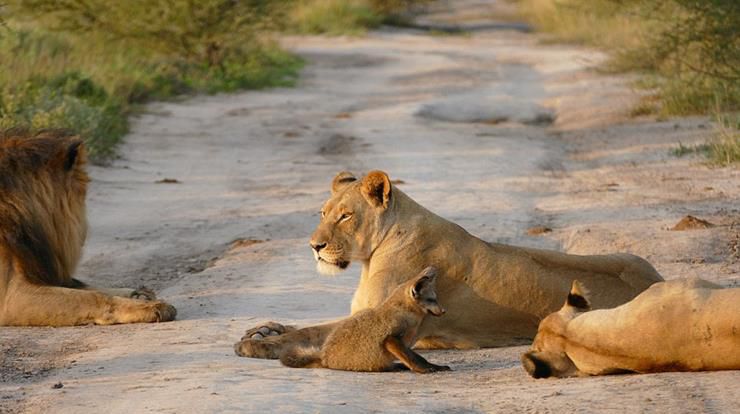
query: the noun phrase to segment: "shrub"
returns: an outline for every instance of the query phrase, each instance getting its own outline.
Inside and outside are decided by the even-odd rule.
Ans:
[[[302,61],[282,50],[263,33],[273,27],[273,10],[279,1],[249,0],[245,1],[207,0],[196,2],[181,0],[134,0],[123,2],[110,2],[106,0],[9,0],[4,14],[7,25],[0,27],[0,59],[4,68],[0,73],[0,126],[20,126],[36,128],[63,127],[73,129],[87,141],[94,160],[99,161],[112,154],[112,147],[126,131],[126,117],[133,104],[190,92],[214,92],[288,85],[294,82]]]
[[[740,2],[732,0],[522,0],[519,4],[524,16],[537,27],[554,34],[556,40],[584,43],[600,47],[613,54],[607,68],[620,71],[635,70],[658,76],[649,84],[658,89],[661,99],[661,112],[670,115],[681,115],[695,113],[706,113],[719,107],[720,111],[740,110],[740,37],[737,32],[740,25]]]

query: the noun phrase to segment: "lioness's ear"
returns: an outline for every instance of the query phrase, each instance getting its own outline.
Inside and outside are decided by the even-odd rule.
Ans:
[[[361,186],[361,193],[372,206],[377,207],[387,208],[391,193],[391,184],[388,175],[382,171],[375,170],[370,172],[363,178]]]
[[[357,179],[351,172],[343,171],[335,176],[332,183],[332,195],[338,191],[342,188],[347,184],[356,181]]]
[[[587,291],[578,280],[574,280],[572,286],[570,293],[568,295],[567,300],[565,306],[573,308],[578,311],[581,312],[589,311],[591,309],[591,305],[587,298]]]

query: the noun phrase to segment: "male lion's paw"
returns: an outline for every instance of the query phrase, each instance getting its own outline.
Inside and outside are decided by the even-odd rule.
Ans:
[[[251,339],[257,340],[262,339],[269,336],[275,336],[282,335],[295,329],[275,322],[265,322],[267,323],[260,324],[252,328],[247,330],[241,339],[243,341]]]
[[[137,289],[132,291],[130,295],[131,298],[140,300],[153,301],[157,299],[154,291],[144,286],[142,286]]]
[[[155,318],[154,322],[163,322],[172,321],[176,318],[177,312],[175,307],[167,303],[163,302],[155,302],[154,305],[154,310]]]

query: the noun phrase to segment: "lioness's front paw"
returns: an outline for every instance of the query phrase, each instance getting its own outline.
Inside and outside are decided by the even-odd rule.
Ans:
[[[142,286],[137,289],[133,290],[130,295],[131,298],[140,300],[153,301],[157,299],[155,292],[148,288],[143,286]]]
[[[235,352],[238,356],[245,357],[267,359],[277,359],[282,348],[282,344],[279,341],[275,342],[267,340],[261,340],[245,339],[233,345]]]
[[[294,330],[294,328],[285,326],[281,324],[274,322],[265,322],[267,323],[260,324],[252,328],[247,330],[241,339],[243,341],[251,339],[257,340],[262,339],[269,336],[277,336]]]

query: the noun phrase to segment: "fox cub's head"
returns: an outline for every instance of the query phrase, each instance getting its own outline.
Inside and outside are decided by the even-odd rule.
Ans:
[[[409,282],[407,293],[410,299],[420,308],[426,313],[436,316],[441,316],[445,313],[445,309],[438,303],[435,286],[437,275],[437,268],[430,266],[422,271],[419,275]]]

